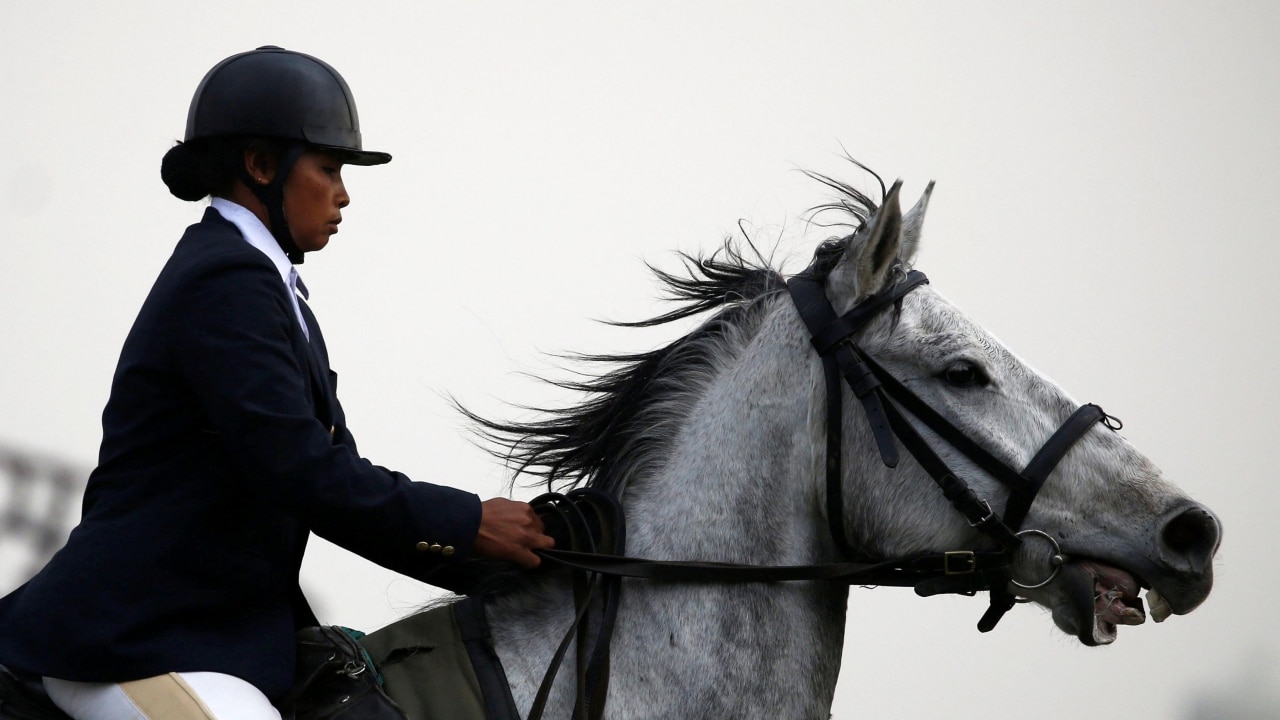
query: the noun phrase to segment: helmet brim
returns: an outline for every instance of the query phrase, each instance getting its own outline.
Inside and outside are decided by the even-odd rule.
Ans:
[[[361,166],[369,166],[385,164],[391,162],[392,156],[388,153],[375,151],[353,150],[345,148],[318,146],[338,153],[346,164]]]

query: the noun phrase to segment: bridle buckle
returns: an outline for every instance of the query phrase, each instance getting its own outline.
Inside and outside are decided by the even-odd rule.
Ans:
[[[964,550],[962,551],[947,551],[943,553],[943,569],[945,575],[973,574],[977,569],[977,563],[974,551]]]
[[[976,520],[970,520],[969,523],[970,527],[980,528],[995,519],[995,514],[988,501],[984,499],[980,499],[979,501],[985,510],[985,514],[980,518]]]

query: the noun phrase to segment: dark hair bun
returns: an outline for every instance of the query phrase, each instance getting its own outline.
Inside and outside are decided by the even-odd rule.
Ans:
[[[209,185],[207,174],[204,167],[205,161],[200,152],[183,142],[178,142],[164,156],[161,167],[162,180],[174,196],[186,201],[198,201],[211,194],[212,189]]]

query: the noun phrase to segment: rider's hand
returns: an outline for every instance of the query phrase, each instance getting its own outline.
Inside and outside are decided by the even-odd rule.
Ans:
[[[477,556],[513,562],[527,568],[538,567],[541,559],[532,551],[554,547],[554,539],[545,534],[542,521],[528,504],[503,498],[493,498],[482,503],[482,513],[479,531],[474,544],[474,552]]]

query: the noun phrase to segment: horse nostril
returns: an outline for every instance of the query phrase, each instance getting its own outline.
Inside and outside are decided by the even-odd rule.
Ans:
[[[1194,568],[1200,569],[1206,566],[1216,552],[1220,539],[1221,532],[1218,520],[1211,512],[1200,506],[1193,506],[1172,518],[1162,530],[1161,538],[1164,545],[1173,555],[1191,563]]]

